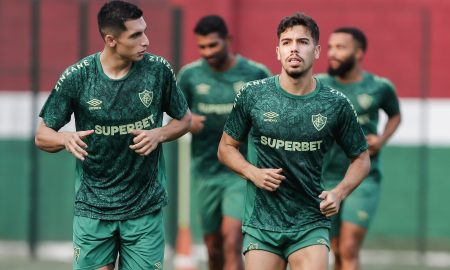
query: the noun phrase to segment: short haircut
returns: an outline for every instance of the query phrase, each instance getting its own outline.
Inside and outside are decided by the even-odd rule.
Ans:
[[[363,31],[355,27],[341,27],[334,30],[334,33],[346,33],[351,35],[356,42],[358,46],[362,49],[363,52],[366,52],[367,48],[367,40],[365,35]]]
[[[296,13],[291,16],[284,17],[281,21],[278,26],[277,33],[278,39],[279,39],[282,33],[286,31],[286,29],[299,25],[306,27],[309,31],[314,42],[317,45],[319,41],[320,32],[317,24],[312,18],[308,16],[303,13]]]
[[[106,35],[108,31],[111,31],[114,35],[118,35],[123,32],[127,30],[125,23],[126,21],[131,20],[139,19],[143,14],[142,10],[135,5],[124,1],[110,1],[103,5],[98,13],[97,17],[99,30],[102,37]]]
[[[194,33],[198,35],[205,36],[212,33],[218,33],[221,38],[225,38],[228,37],[228,29],[225,22],[222,17],[221,17],[217,15],[209,15],[201,18],[197,23],[194,29]]]

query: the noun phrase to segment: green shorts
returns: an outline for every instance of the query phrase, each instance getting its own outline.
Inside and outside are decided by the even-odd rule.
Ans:
[[[315,228],[309,230],[293,232],[277,232],[269,231],[248,227],[244,228],[243,252],[244,254],[249,251],[254,250],[264,250],[278,255],[286,260],[288,259],[289,255],[296,251],[309,246],[316,245],[326,245],[328,249],[330,249],[329,236],[329,229],[321,227]]]
[[[244,212],[244,194],[246,183],[243,179],[236,175],[228,174],[230,175],[215,178],[199,179],[195,182],[196,186],[198,210],[200,219],[200,223],[204,234],[208,234],[216,232],[220,230],[221,223],[224,216],[231,217],[238,220],[241,220]]]
[[[109,264],[114,264],[119,253],[119,268],[122,270],[128,269],[132,270],[141,269],[163,269],[164,247],[164,231],[162,209],[155,212],[135,219],[120,221],[112,221],[93,219],[80,216],[74,216],[73,227],[73,238],[74,254],[73,269],[96,269]]]
[[[379,204],[380,192],[380,182],[369,176],[341,203],[341,207],[338,214],[331,218],[332,228],[329,235],[333,238],[339,235],[341,223],[345,221],[362,227],[368,229],[373,219]]]

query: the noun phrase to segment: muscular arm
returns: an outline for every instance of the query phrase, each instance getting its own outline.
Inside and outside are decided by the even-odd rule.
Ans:
[[[339,210],[341,201],[345,199],[363,180],[368,174],[370,169],[370,159],[368,151],[365,151],[357,157],[351,160],[350,166],[348,168],[344,177],[340,183],[336,187],[330,191],[323,191],[319,196],[322,200],[320,207],[322,213],[328,217],[336,214]]]
[[[65,149],[73,154],[78,159],[84,160],[84,157],[89,154],[84,150],[88,146],[81,140],[95,131],[91,130],[72,132],[59,132],[47,127],[43,120],[41,119],[37,128],[35,138],[35,142],[36,146],[42,150],[49,152],[57,152],[63,149]]]
[[[397,115],[390,116],[387,121],[383,131],[381,135],[379,136],[371,134],[370,134],[366,136],[367,142],[369,146],[369,151],[370,155],[373,155],[377,153],[383,146],[393,134],[397,129],[400,124],[401,120],[401,114],[395,114]]]
[[[253,182],[258,187],[270,191],[275,191],[285,178],[282,174],[282,168],[274,169],[260,169],[248,162],[240,152],[239,149],[240,142],[234,139],[226,133],[224,131],[218,149],[218,160],[245,179]]]

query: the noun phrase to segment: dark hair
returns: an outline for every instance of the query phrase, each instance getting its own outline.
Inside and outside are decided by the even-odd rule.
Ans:
[[[103,37],[107,34],[106,31],[112,31],[114,35],[118,35],[122,32],[127,30],[125,24],[126,20],[132,20],[139,19],[143,14],[142,10],[135,5],[127,2],[121,1],[110,1],[103,5],[98,13],[97,17],[99,30],[102,37]]]
[[[198,34],[199,35],[205,36],[211,33],[215,33],[217,32],[221,38],[226,38],[228,35],[228,30],[225,22],[222,17],[221,17],[217,15],[209,15],[201,18],[197,23],[194,29],[194,33]]]
[[[316,23],[312,18],[308,16],[303,13],[296,13],[291,16],[284,17],[281,21],[278,26],[277,33],[278,38],[280,38],[282,32],[283,33],[288,28],[290,28],[294,26],[301,25],[307,28],[309,31],[312,37],[315,44],[318,44],[319,40],[320,33],[319,28]]]
[[[341,27],[334,30],[334,33],[346,33],[351,35],[356,42],[358,46],[362,49],[363,52],[366,52],[367,48],[367,40],[365,35],[363,31],[355,27]]]

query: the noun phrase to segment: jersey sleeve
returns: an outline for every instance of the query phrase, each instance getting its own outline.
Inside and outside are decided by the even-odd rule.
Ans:
[[[385,87],[382,89],[384,90],[382,104],[381,103],[381,108],[389,117],[400,113],[400,108],[398,96],[397,97],[395,86],[389,80],[385,79]]]
[[[250,109],[248,106],[253,103],[248,102],[249,96],[249,91],[245,84],[238,93],[235,98],[235,102],[232,110],[225,124],[224,128],[224,132],[226,133],[234,139],[241,142],[245,140],[249,131],[251,127],[251,120]]]
[[[164,85],[163,94],[163,109],[167,114],[173,118],[180,120],[184,116],[188,109],[188,106],[185,97],[177,83],[175,75],[173,70],[167,60],[163,68],[164,69],[163,74]]]
[[[353,107],[347,99],[343,101],[338,119],[337,133],[335,134],[336,142],[339,144],[346,154],[348,158],[353,158],[358,156],[364,151],[368,149],[368,146],[363,132],[360,125],[357,120],[357,116],[355,111]]]
[[[75,82],[75,78],[76,74],[71,74],[69,73],[70,66],[60,77],[50,95],[46,101],[39,115],[43,120],[47,127],[51,128],[57,131],[70,121],[73,110],[73,103],[77,90],[77,85]]]

